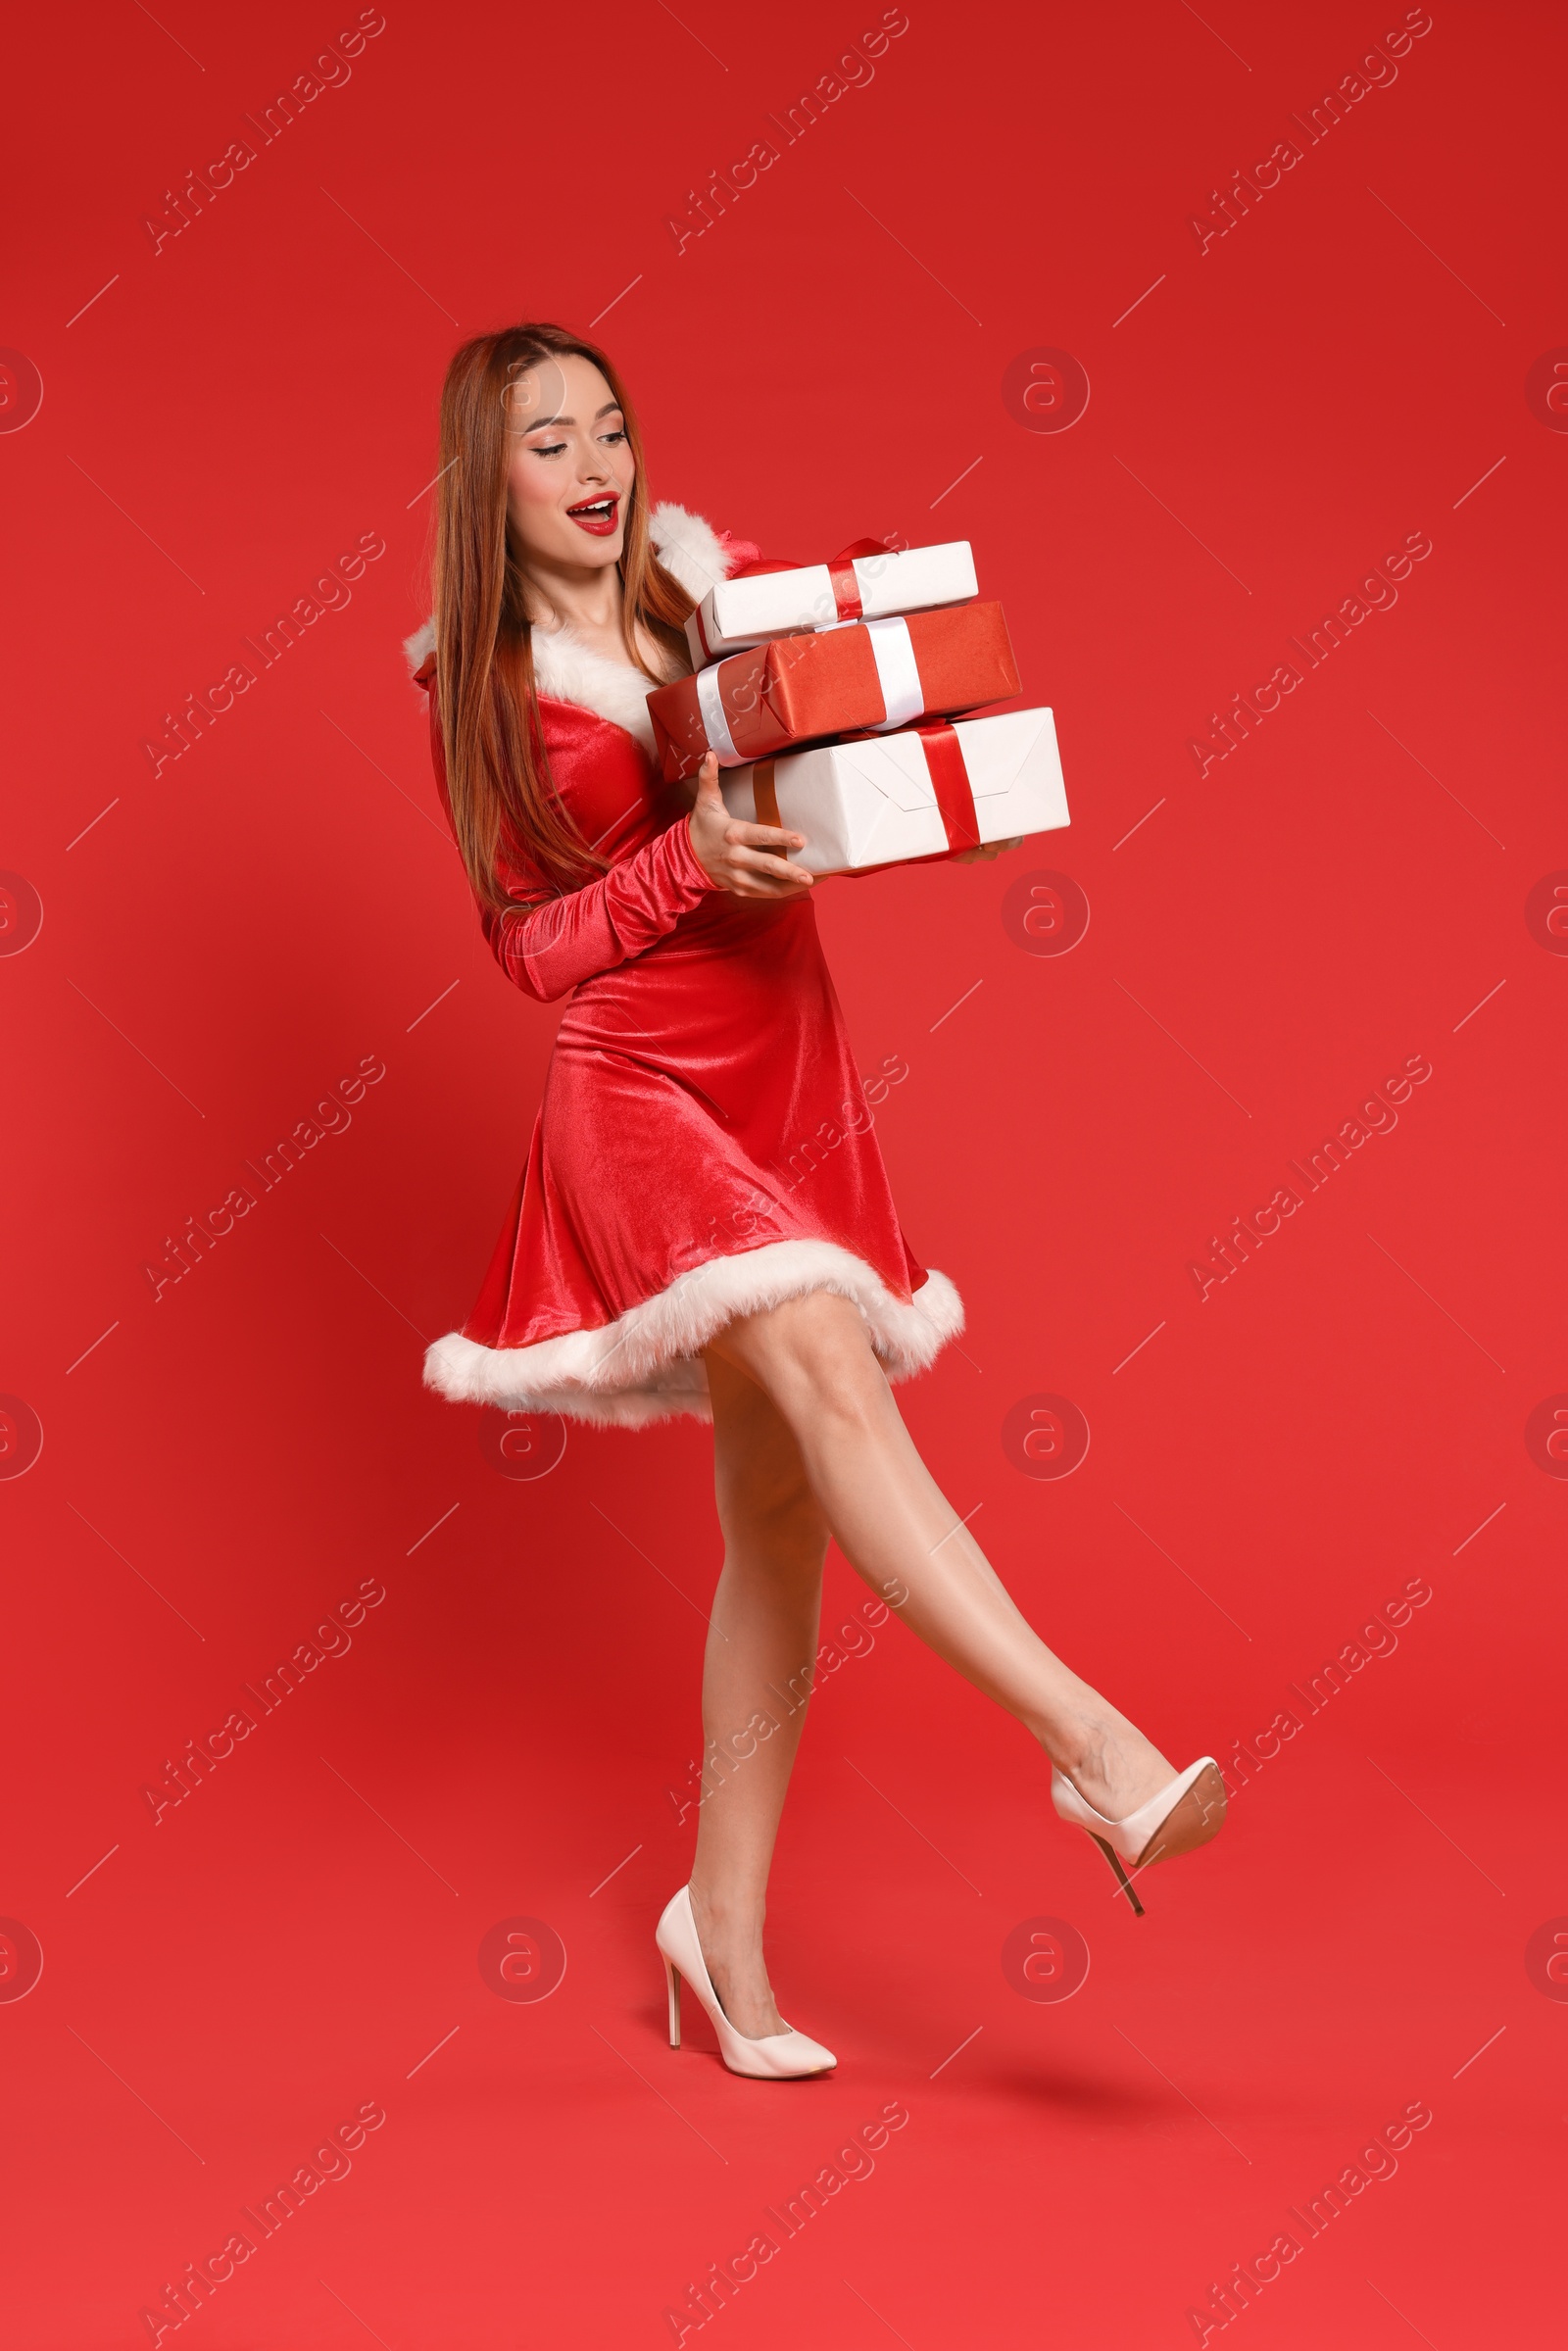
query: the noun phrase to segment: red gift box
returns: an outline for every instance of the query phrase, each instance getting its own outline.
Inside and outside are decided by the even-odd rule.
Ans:
[[[1012,698],[1021,688],[1001,606],[986,602],[781,638],[656,689],[647,699],[662,774],[670,782],[692,775],[710,749],[723,766],[738,765],[818,738],[906,726],[926,715],[946,715]]]

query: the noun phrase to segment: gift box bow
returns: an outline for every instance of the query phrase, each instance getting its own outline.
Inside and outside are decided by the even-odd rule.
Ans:
[[[1020,690],[1017,672],[1000,605],[977,603],[788,635],[723,660],[654,690],[647,699],[663,774],[673,781],[693,772],[710,748],[727,768],[782,750],[788,744],[865,730],[892,731],[927,715],[936,716],[1008,699]]]
[[[826,562],[838,620],[842,622],[863,618],[863,606],[854,565],[856,561],[885,556],[890,552],[881,541],[866,537],[853,541]],[[809,568],[793,560],[759,558],[738,567],[729,577],[739,579],[768,573]]]
[[[890,552],[882,542],[868,537],[855,540],[826,562],[837,623],[860,620],[864,618],[862,598],[854,565],[857,561],[888,556]],[[812,568],[792,559],[772,559],[758,557],[736,567],[727,577],[732,580]],[[704,626],[701,603],[692,615],[705,657],[711,660],[714,654]]]

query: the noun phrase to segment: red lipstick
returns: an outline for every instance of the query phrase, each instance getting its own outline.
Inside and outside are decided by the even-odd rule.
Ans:
[[[591,535],[602,536],[613,535],[618,523],[619,493],[609,493],[596,500],[585,502],[565,510],[568,515],[578,527]]]

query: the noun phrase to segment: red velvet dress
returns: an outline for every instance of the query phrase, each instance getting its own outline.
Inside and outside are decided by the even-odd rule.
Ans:
[[[635,1425],[682,1411],[710,1416],[702,1346],[731,1318],[820,1288],[854,1298],[891,1377],[918,1371],[962,1325],[962,1304],[946,1276],[921,1270],[904,1239],[808,896],[784,902],[743,900],[712,887],[691,850],[684,798],[660,781],[643,741],[597,710],[542,691],[539,710],[554,787],[582,836],[612,862],[605,876],[563,896],[513,847],[500,867],[504,889],[526,912],[481,917],[500,965],[524,993],[546,1002],[575,991],[560,1025],[526,1165],[478,1299],[463,1328],[429,1347],[425,1382],[450,1398]],[[534,632],[541,685],[563,680],[612,707],[629,687],[631,724],[648,683],[563,640],[559,656]],[[423,664],[437,781],[446,794],[432,659]]]

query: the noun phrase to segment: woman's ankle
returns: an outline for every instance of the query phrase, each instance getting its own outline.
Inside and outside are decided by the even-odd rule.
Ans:
[[[688,1887],[694,1917],[704,1948],[720,1948],[733,1955],[761,1950],[764,1910],[761,1900],[732,1895],[721,1886],[708,1886],[695,1872]]]
[[[1040,1741],[1057,1770],[1062,1771],[1092,1803],[1100,1795],[1123,1801],[1132,1809],[1169,1776],[1171,1768],[1160,1752],[1135,1725],[1111,1708],[1100,1713],[1086,1713],[1066,1723],[1054,1724]]]

